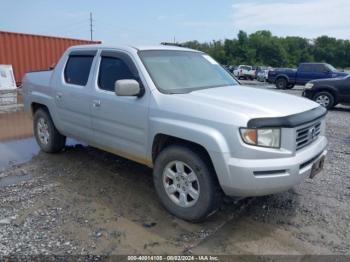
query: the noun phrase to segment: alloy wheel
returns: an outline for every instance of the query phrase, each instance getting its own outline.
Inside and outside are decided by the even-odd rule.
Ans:
[[[50,137],[49,128],[47,121],[43,118],[41,118],[38,120],[37,127],[37,131],[39,139],[42,144],[47,145],[49,141]]]
[[[198,178],[195,172],[188,165],[181,161],[172,161],[164,167],[163,178],[163,183],[165,191],[169,198],[177,205],[181,207],[190,207],[196,204],[199,198],[200,194],[200,190]]]

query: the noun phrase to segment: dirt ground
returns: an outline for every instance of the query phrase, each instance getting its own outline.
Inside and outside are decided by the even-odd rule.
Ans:
[[[309,254],[350,254],[350,107],[338,107],[327,114],[327,134],[330,144],[324,171],[313,179],[309,179],[287,192],[264,197],[235,200],[227,199],[219,212],[203,223],[197,224],[188,223],[171,216],[159,203],[152,182],[152,171],[148,168],[110,154],[72,142],[60,154],[48,154],[41,152],[35,146],[29,146],[35,156],[30,160],[21,158],[21,151],[17,152],[20,165],[15,160],[0,171],[0,255],[19,254],[95,254],[99,255],[124,254]],[[2,154],[16,154],[7,143],[2,143],[3,149]],[[24,140],[32,145],[33,138]],[[292,90],[295,94],[299,94],[297,90]],[[2,121],[0,129],[5,125]]]

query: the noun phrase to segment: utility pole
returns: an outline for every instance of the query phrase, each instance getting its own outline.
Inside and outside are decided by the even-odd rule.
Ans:
[[[90,12],[90,39],[92,42],[93,38],[93,23],[92,12]]]

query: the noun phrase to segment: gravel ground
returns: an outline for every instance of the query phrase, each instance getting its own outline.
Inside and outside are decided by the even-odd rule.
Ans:
[[[330,143],[324,171],[313,179],[306,181],[287,192],[265,197],[243,199],[234,201],[227,199],[221,210],[207,221],[200,224],[191,224],[173,217],[164,210],[157,199],[152,183],[151,170],[135,163],[92,148],[73,143],[62,152],[54,155],[46,154],[33,149],[34,156],[31,160],[21,164],[14,164],[0,173],[0,255],[21,254],[95,254],[99,255],[122,254],[343,254],[350,255],[350,227],[349,223],[350,199],[350,108],[340,106],[327,114],[327,134]],[[300,96],[300,87],[286,92]],[[265,85],[268,89],[273,87]]]

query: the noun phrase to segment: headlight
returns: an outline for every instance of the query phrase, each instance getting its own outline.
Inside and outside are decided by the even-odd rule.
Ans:
[[[312,83],[308,83],[305,85],[305,89],[310,89],[315,85]]]
[[[243,141],[248,144],[251,145],[266,147],[275,148],[280,148],[281,136],[281,130],[278,128],[264,128],[258,129],[240,128],[240,133]]]

